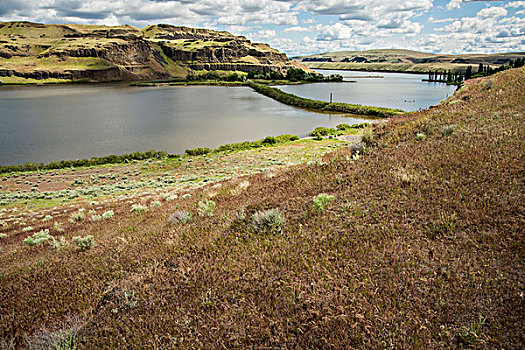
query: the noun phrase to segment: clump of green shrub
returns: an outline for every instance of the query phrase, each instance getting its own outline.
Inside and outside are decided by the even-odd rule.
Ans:
[[[71,214],[69,220],[67,220],[71,223],[80,222],[84,220],[85,218],[85,214],[82,210],[78,210],[80,211]]]
[[[0,240],[3,239],[5,239],[7,236],[8,235],[4,233],[0,233]]]
[[[321,211],[325,209],[327,205],[331,203],[335,198],[333,195],[329,195],[324,193],[320,193],[322,194],[319,194],[313,198],[313,202],[314,208]]]
[[[53,229],[60,232],[64,231],[62,224],[57,222],[54,222]]]
[[[284,134],[275,137],[273,136],[268,136],[263,139],[255,141],[247,141],[236,143],[222,145],[212,150],[208,148],[203,148],[189,149],[184,152],[188,155],[194,156],[212,153],[229,152],[264,147],[273,145],[280,144],[287,142],[299,140],[298,135]]]
[[[361,140],[365,146],[369,147],[369,146],[373,145],[375,139],[375,135],[373,130],[371,127],[367,127],[364,131]]]
[[[50,244],[57,252],[61,250],[60,249],[69,245],[69,242],[62,236],[58,241],[55,237],[51,236],[51,239]]]
[[[318,136],[316,135],[326,136],[331,135],[337,132],[335,129],[331,128],[330,129],[325,127],[317,127],[311,132],[310,132],[309,136]]]
[[[53,237],[49,234],[49,229],[45,229],[33,234],[34,235],[25,238],[23,242],[24,245],[28,245],[31,246],[39,244],[43,242],[47,241]]]
[[[172,213],[168,219],[169,224],[180,224],[184,225],[191,221],[192,217],[191,213],[190,213],[186,211],[174,211],[176,212]]]
[[[94,240],[94,236],[88,235],[84,237],[78,236],[76,236],[72,238],[73,241],[81,251],[85,251],[92,248],[95,244]]]
[[[198,212],[200,216],[213,216],[213,213],[216,206],[216,203],[213,201],[206,198],[198,202]]]
[[[417,133],[416,138],[419,141],[424,141],[426,139],[426,135],[423,133]]]
[[[50,329],[42,328],[32,335],[24,337],[28,350],[46,350],[50,349],[57,350],[76,350],[79,338],[79,334],[83,324],[80,318],[76,317],[72,317],[67,319],[65,323],[60,326],[60,328]]]
[[[148,209],[145,205],[139,204],[133,204],[131,210],[131,212],[140,213],[146,211]]]
[[[167,157],[167,153],[163,151],[158,151],[150,150],[152,151],[141,152],[137,152],[121,155],[111,155],[100,157],[93,157],[89,159],[69,160],[65,160],[57,162],[55,161],[47,164],[30,162],[25,164],[17,165],[0,165],[0,173],[18,172],[25,171],[34,171],[46,169],[59,169],[75,167],[99,165],[104,164],[129,162],[131,160],[160,159]]]
[[[447,137],[452,135],[455,131],[457,127],[456,125],[452,124],[450,125],[445,125],[442,129],[441,137]]]
[[[285,226],[286,222],[284,215],[278,207],[273,209],[266,210],[264,211],[260,211],[252,215],[252,222],[258,231],[262,233],[269,233],[274,232],[281,233],[284,226]]]
[[[161,202],[157,200],[156,201],[152,201],[150,204],[151,209],[152,208],[159,207],[161,206]]]
[[[111,210],[104,212],[102,215],[102,219],[105,220],[112,218],[114,215],[114,211],[112,210]]]
[[[195,156],[207,154],[211,152],[212,151],[208,148],[197,148],[193,149],[187,149],[186,148],[185,153],[190,156]]]

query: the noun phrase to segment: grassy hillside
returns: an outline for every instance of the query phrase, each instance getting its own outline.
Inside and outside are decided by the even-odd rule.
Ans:
[[[365,133],[366,151],[345,147],[308,163],[231,180],[200,190],[181,189],[178,198],[164,199],[152,192],[122,203],[110,198],[95,200],[97,212],[113,209],[116,214],[106,220],[76,220],[74,215],[60,233],[35,207],[28,217],[35,231],[4,228],[0,256],[0,335],[6,347],[10,342],[39,344],[59,330],[72,335],[78,349],[131,348],[189,349],[194,348],[442,348],[523,349],[525,239],[523,232],[525,213],[524,153],[525,69],[512,69],[486,78],[469,81],[441,106],[395,117]],[[56,252],[48,243],[31,246],[21,244],[25,237],[46,226],[56,238],[93,235],[96,246],[83,252],[72,243]],[[218,158],[199,158],[195,168],[210,172]],[[145,203],[149,209],[139,213],[130,211],[131,203]],[[159,181],[173,174],[173,168],[158,168]],[[261,158],[256,154],[243,153],[244,165]],[[182,214],[174,211],[187,211],[193,215],[189,223],[181,223]],[[3,218],[17,215],[11,207],[2,209]],[[65,221],[73,211],[53,214]],[[79,203],[87,213],[91,205]],[[237,172],[238,161],[229,164]]]
[[[301,62],[311,68],[326,69],[377,71],[410,72],[415,72],[426,73],[430,71],[441,71],[448,70],[464,72],[469,64],[475,69],[481,63],[484,65],[490,65],[494,68],[498,67],[503,64],[507,64],[511,60],[525,56],[524,52],[494,54],[490,55],[475,54],[453,55],[434,54],[408,50],[400,50],[388,49],[386,50],[348,51],[331,52],[308,56],[294,58],[297,62]]]

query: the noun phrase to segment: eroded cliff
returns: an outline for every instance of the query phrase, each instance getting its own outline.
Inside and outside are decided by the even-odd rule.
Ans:
[[[227,71],[260,72],[273,70],[283,72],[297,64],[289,60],[286,55],[265,44],[253,43],[244,37],[233,35],[227,32],[160,24],[140,29],[130,26],[109,27],[103,26],[79,25],[42,24],[26,22],[0,22],[0,76],[4,82],[59,81],[107,81],[157,79],[167,79],[173,77],[183,77],[192,72],[199,71]]]

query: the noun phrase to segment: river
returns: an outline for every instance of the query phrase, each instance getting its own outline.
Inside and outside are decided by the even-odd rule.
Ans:
[[[227,143],[260,139],[266,136],[289,133],[304,136],[317,126],[333,127],[340,123],[361,123],[367,120],[358,116],[346,116],[339,114],[321,114],[290,107],[258,94],[247,87],[226,87],[204,86],[180,87],[131,87],[126,85],[113,84],[108,85],[0,86],[0,164],[6,165],[30,162],[46,162],[134,152],[154,149],[175,153],[183,153],[185,149],[200,147],[214,147]],[[421,76],[407,74],[336,72],[345,75],[381,75],[385,78],[356,79],[358,83],[342,83],[314,84],[280,87],[284,90],[301,96],[327,100],[331,91],[335,101],[365,104],[413,110],[430,106],[452,93],[453,89],[442,84],[420,83]],[[401,102],[413,98],[415,103]],[[325,70],[324,74],[337,73]]]

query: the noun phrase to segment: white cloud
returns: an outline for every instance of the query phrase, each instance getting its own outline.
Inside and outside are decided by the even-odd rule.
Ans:
[[[309,32],[310,30],[309,28],[300,26],[293,26],[295,27],[290,27],[286,28],[282,31],[283,33],[296,32]]]
[[[525,1],[511,1],[511,2],[505,5],[505,7],[513,7],[511,8],[525,7]]]
[[[500,7],[489,7],[481,10],[476,14],[478,15],[476,16],[485,18],[498,17],[506,16],[508,11],[504,8]]]
[[[255,37],[260,38],[266,40],[273,38],[277,35],[276,34],[275,30],[259,30],[255,35]]]
[[[450,0],[446,7],[448,10],[457,9],[461,8],[462,0]]]

